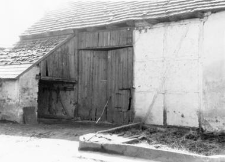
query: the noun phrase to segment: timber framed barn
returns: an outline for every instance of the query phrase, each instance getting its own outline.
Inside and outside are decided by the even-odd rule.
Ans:
[[[90,120],[95,121],[103,114],[101,120],[119,124],[124,124],[136,121],[141,121],[147,124],[162,125],[171,125],[189,127],[199,127],[211,131],[225,131],[225,21],[225,0],[219,0],[162,0],[160,1],[152,1],[106,2],[100,1],[92,2],[72,1],[63,5],[59,8],[48,13],[20,36],[20,40],[12,49],[0,51],[0,119],[16,121],[22,123],[24,122],[24,108],[33,108],[37,117],[46,118],[64,118],[71,119],[79,117],[83,120]]]

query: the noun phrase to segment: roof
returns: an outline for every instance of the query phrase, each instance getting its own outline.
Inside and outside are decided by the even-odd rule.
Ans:
[[[204,11],[220,9],[225,9],[225,0],[157,0],[149,1],[98,1],[94,2],[76,1],[70,2],[61,6],[61,7],[48,13],[41,19],[22,34],[23,35],[30,35],[43,33],[53,31],[58,31],[68,29],[74,29],[90,27],[106,25],[111,24],[118,23],[129,20],[135,20],[152,19],[163,18],[172,16],[177,15],[188,14],[200,11]]]
[[[0,78],[14,79],[15,78],[35,63],[39,60],[41,59],[47,54],[53,50],[59,45],[69,38],[71,36],[67,35],[63,35],[61,36],[56,36],[52,37],[42,38],[27,40],[22,40],[17,43],[12,49],[6,49],[2,51],[0,51]]]
[[[30,67],[31,66],[33,65],[31,64],[23,64],[25,65],[21,64],[23,65],[12,65],[0,66],[0,79],[14,79],[18,76],[24,71]]]

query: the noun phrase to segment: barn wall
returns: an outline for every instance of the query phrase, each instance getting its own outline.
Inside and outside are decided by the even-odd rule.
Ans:
[[[199,59],[198,55],[199,37],[199,31],[201,26],[201,22],[197,20],[188,20],[188,21],[166,24],[157,25],[151,29],[147,29],[142,31],[136,30],[135,33],[135,59],[134,76],[135,98],[135,103],[136,117],[139,118],[149,124],[166,125],[191,126],[198,127],[198,111],[200,107],[199,102],[199,78],[200,80],[198,69]]]
[[[51,80],[58,79],[76,80],[77,78],[77,50],[76,52],[77,46],[77,37],[74,37],[69,41],[64,44],[57,49],[55,51],[40,62],[41,76],[42,78],[46,77]]]
[[[35,79],[35,76],[39,73],[39,69],[38,67],[34,67],[22,75],[19,79],[15,80],[4,80],[1,82],[0,91],[0,120],[6,120],[20,122],[18,123],[23,123],[23,107],[28,107],[33,106],[37,109],[37,100],[38,84],[38,80]]]
[[[48,82],[41,82],[39,89],[39,99],[38,97],[39,103],[38,112],[40,116],[44,117],[51,116],[63,118],[72,118],[77,115],[77,108],[76,110],[77,102],[77,86],[78,76],[78,66],[77,61],[78,57],[77,52],[77,37],[73,37],[73,38],[61,46],[57,49],[51,54],[40,62],[40,71],[41,79]]]
[[[134,103],[136,119],[144,121],[148,124],[166,125],[187,126],[196,127],[200,126],[206,130],[212,131],[219,130],[225,130],[225,115],[224,110],[225,104],[225,54],[225,36],[224,32],[225,24],[225,12],[221,12],[210,15],[203,19],[192,19],[183,21],[160,24],[154,26],[143,30],[134,30],[134,85],[135,89],[134,94],[135,99]]]
[[[79,77],[78,84],[79,88],[78,99],[78,114],[82,119],[89,120],[98,120],[101,116],[101,120],[119,124],[125,124],[133,122],[132,95],[133,75],[133,59],[132,36],[132,29],[128,28],[117,28],[117,29],[88,32],[83,32],[79,33]],[[105,107],[106,103],[108,107]]]
[[[215,131],[220,130],[225,130],[225,12],[219,12],[221,13],[211,14],[205,23],[204,28],[204,34],[203,51],[204,55],[203,60],[203,98],[202,103],[204,108],[202,120],[202,126],[206,129]]]

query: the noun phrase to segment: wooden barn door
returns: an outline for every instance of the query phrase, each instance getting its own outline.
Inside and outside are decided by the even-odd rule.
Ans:
[[[79,55],[79,95],[78,93],[79,99],[78,97],[79,104],[78,113],[79,115],[82,119],[97,120],[100,116],[107,99],[107,51],[98,51],[84,50],[80,50]]]
[[[78,112],[79,116],[83,119],[96,120],[103,114],[101,120],[108,121],[113,123],[124,124],[128,123],[132,121],[133,112],[131,103],[132,98],[133,64],[133,47],[125,48],[104,51],[92,50],[80,50],[79,55],[79,95],[78,101],[79,105]],[[103,113],[103,109],[108,101],[108,106]]]
[[[111,95],[111,99],[107,110],[107,120],[110,122],[121,124],[126,124],[132,121],[133,119],[133,110],[131,106],[132,101],[133,69],[133,49],[134,48],[130,47],[129,48],[125,48],[113,50],[108,51],[108,87],[107,91],[109,98]]]

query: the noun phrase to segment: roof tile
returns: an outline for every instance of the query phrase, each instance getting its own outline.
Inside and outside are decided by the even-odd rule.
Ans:
[[[108,2],[100,1],[91,2],[79,1],[73,1],[66,3],[59,8],[48,13],[38,22],[36,23],[23,33],[23,35],[27,35],[38,34],[51,31],[57,31],[67,29],[75,29],[89,27],[97,26],[106,25],[114,23],[118,23],[127,20],[138,20],[154,18],[162,18],[170,16],[200,11],[215,9],[225,9],[225,0],[162,0],[154,1],[106,1]]]

